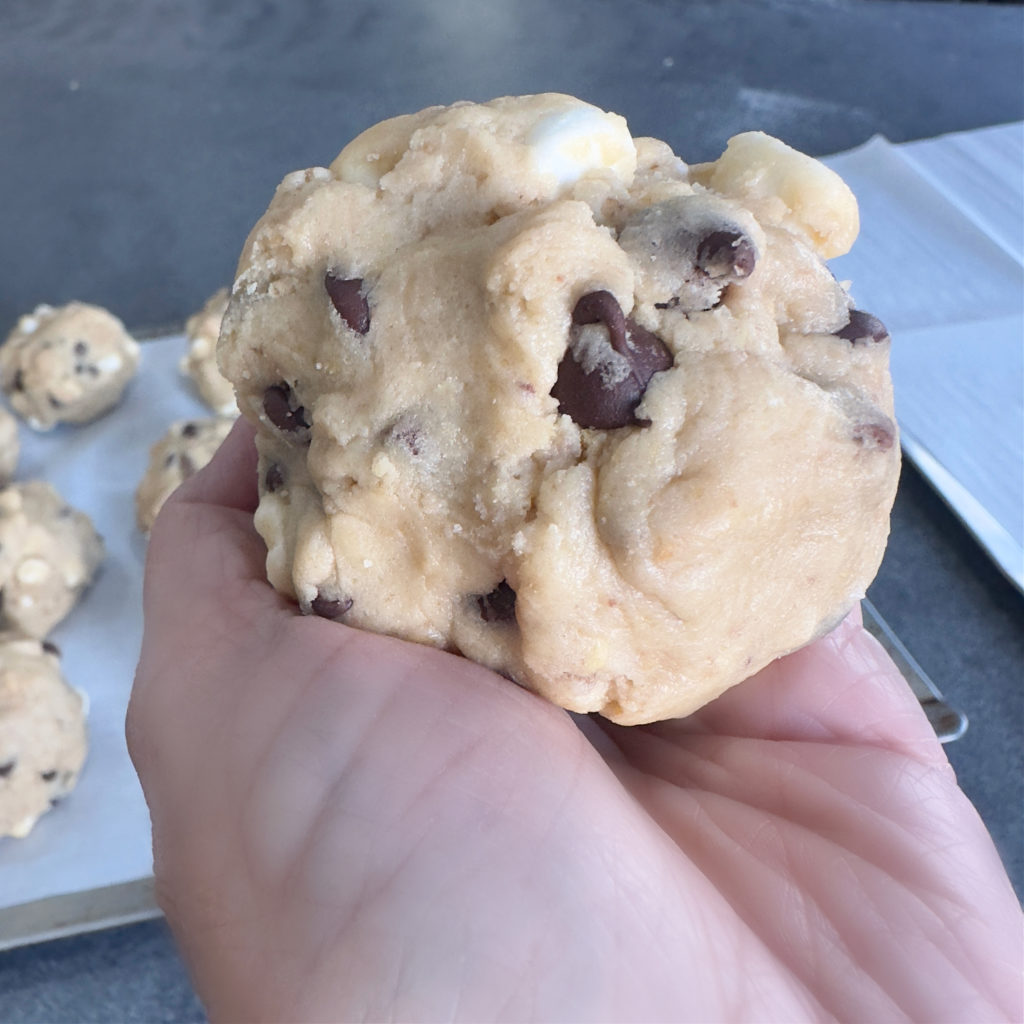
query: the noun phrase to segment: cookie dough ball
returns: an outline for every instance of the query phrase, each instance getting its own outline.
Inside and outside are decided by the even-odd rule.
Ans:
[[[180,484],[208,463],[232,427],[234,420],[225,416],[175,422],[160,440],[152,446],[147,470],[137,489],[135,497],[137,520],[140,530],[148,533],[165,501]]]
[[[59,423],[84,423],[99,417],[117,404],[138,366],[139,349],[119,319],[100,307],[73,302],[58,308],[40,304],[31,315],[22,316],[0,351],[0,384],[15,411],[37,430],[47,430]]]
[[[241,412],[257,425],[261,495],[255,523],[266,542],[269,580],[307,612],[462,653],[577,712],[598,712],[627,725],[687,714],[771,661],[827,630],[862,596],[882,557],[899,467],[885,328],[853,303],[822,261],[846,247],[856,234],[856,202],[836,174],[773,139],[742,140],[696,176],[663,142],[632,138],[623,119],[566,96],[546,95],[432,109],[375,126],[344,149],[332,165],[289,174],[246,243],[220,338],[221,369],[237,388]]]
[[[85,702],[82,695],[67,684],[62,676],[56,648],[33,639],[8,635],[0,636],[0,837],[22,838],[28,835],[38,819],[74,788],[86,755]]]
[[[0,486],[5,485],[13,476],[17,463],[20,447],[18,425],[15,417],[4,408],[0,406]]]
[[[51,485],[42,481],[30,481],[11,485],[0,491],[0,629],[16,630],[37,638],[43,638],[63,619],[92,580],[103,558],[104,544],[87,515],[67,504]]]
[[[193,381],[202,400],[219,416],[237,416],[238,412],[233,387],[220,373],[216,359],[216,350],[222,319],[229,300],[229,290],[225,288],[215,293],[198,312],[188,319],[186,325],[187,353],[181,364],[182,371]]]

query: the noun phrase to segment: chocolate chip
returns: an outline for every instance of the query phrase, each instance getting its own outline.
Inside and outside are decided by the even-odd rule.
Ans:
[[[568,415],[581,427],[608,429],[647,422],[636,420],[635,412],[653,375],[672,366],[672,355],[660,339],[625,316],[613,295],[605,289],[583,295],[573,310],[569,347],[559,366],[557,380],[550,393],[559,403],[559,411]],[[608,356],[608,347],[625,360],[625,364]],[[595,336],[593,324],[603,328],[605,337]]]
[[[49,770],[39,773],[41,779],[45,782],[50,782],[54,780],[57,776],[57,772],[54,768],[53,770]]]
[[[850,313],[849,322],[843,328],[836,332],[836,336],[845,340],[854,345],[866,345],[883,343],[889,340],[890,336],[886,327],[878,318],[871,314],[863,311],[854,309]]]
[[[185,423],[181,429],[181,437],[190,438],[196,436],[199,431],[198,425],[192,421]]]
[[[266,471],[264,478],[264,488],[267,493],[273,493],[280,489],[284,484],[285,480],[283,470],[279,464],[273,462]]]
[[[335,620],[340,618],[350,610],[354,603],[352,598],[333,599],[318,593],[311,603],[310,608],[311,613],[320,617]]]
[[[310,425],[306,418],[305,408],[298,404],[290,387],[284,382],[267,388],[264,394],[263,407],[265,414],[272,424],[284,432],[293,433],[308,429]]]
[[[24,391],[24,375],[23,370],[19,368],[16,370],[12,380],[12,390],[18,392]]]
[[[506,581],[502,580],[494,590],[487,594],[477,596],[477,603],[481,619],[489,623],[515,621],[515,615],[516,593]]]
[[[633,212],[618,235],[619,245],[634,261],[638,277],[638,291],[658,308],[693,312],[711,309],[720,302],[725,287],[748,278],[755,268],[758,256],[756,244],[737,221],[732,210],[706,195],[687,195],[661,201]]]
[[[362,291],[363,278],[340,278],[328,269],[323,282],[334,307],[342,319],[356,333],[364,335],[368,332],[370,324],[370,314],[367,300]]]
[[[711,278],[721,278],[740,279],[748,277],[754,269],[756,262],[756,252],[752,243],[743,233],[731,230],[719,230],[711,233],[701,240],[697,248],[696,257],[696,265]]]
[[[55,656],[59,658],[61,654],[59,647],[51,641],[44,640],[41,646],[45,653]]]
[[[13,759],[3,764],[0,764],[0,778],[4,778],[8,777],[16,766],[16,760]]]
[[[73,346],[73,353],[78,356],[84,356],[88,351],[88,344],[83,340],[77,340]]]
[[[853,440],[864,448],[886,451],[891,449],[895,441],[895,431],[891,423],[875,421],[855,424],[853,428]]]

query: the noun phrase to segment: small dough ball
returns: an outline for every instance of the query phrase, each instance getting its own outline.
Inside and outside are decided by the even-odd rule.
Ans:
[[[83,695],[68,685],[62,676],[57,649],[52,644],[4,633],[0,638],[0,837],[26,837],[39,818],[75,787],[86,755],[86,703]]]
[[[192,379],[202,400],[219,416],[237,416],[238,412],[233,385],[221,375],[217,364],[216,351],[221,322],[229,300],[229,289],[222,288],[212,295],[201,309],[187,320],[186,327],[188,350],[181,363],[182,372]]]
[[[108,411],[119,402],[138,365],[140,349],[117,317],[97,306],[73,302],[61,307],[39,305],[32,314],[21,317],[0,351],[0,385],[15,411],[37,430],[48,430],[60,423],[84,424]]]
[[[5,485],[13,476],[17,463],[20,447],[17,419],[4,408],[0,407],[0,486]]]
[[[11,485],[0,491],[0,629],[12,629],[42,639],[64,618],[93,579],[105,553],[103,543],[87,514],[67,504],[50,484],[37,480]]]
[[[182,482],[207,464],[229,432],[234,422],[230,417],[211,417],[202,419],[175,422],[151,449],[148,467],[136,491],[136,511],[139,528],[146,533],[150,531],[158,513],[169,496]]]

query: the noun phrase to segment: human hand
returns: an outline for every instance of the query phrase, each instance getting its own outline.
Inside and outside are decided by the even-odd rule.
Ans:
[[[1012,1020],[1021,1013],[1021,914],[989,837],[962,792],[916,700],[887,657],[851,615],[833,634],[771,666],[687,719],[631,729],[570,715],[475,664],[432,649],[302,616],[264,581],[264,546],[252,526],[256,467],[251,428],[240,422],[211,464],[168,501],[151,534],[145,589],[145,637],[128,718],[129,745],[151,810],[158,896],[212,1018],[243,1020],[889,1020]]]

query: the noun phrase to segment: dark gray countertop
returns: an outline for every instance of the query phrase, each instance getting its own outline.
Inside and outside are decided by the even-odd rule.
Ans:
[[[736,131],[760,128],[818,156],[853,146],[878,133],[899,141],[1024,118],[1024,12],[1019,5],[875,0],[478,0],[274,0],[242,5],[220,0],[50,0],[6,0],[0,7],[0,268],[0,331],[38,302],[91,301],[110,307],[135,329],[179,324],[220,284],[229,282],[244,237],[284,172],[329,161],[352,135],[380,118],[435,103],[548,90],[567,91],[626,116],[634,133],[659,135],[690,161],[713,158]],[[870,597],[947,697],[969,713],[970,731],[948,749],[962,784],[995,837],[1019,892],[1024,892],[1022,723],[1024,719],[1024,603],[913,469],[906,469],[895,509],[891,545]],[[162,923],[152,922],[0,954],[0,1019],[5,1021],[196,1020],[202,1015]]]

